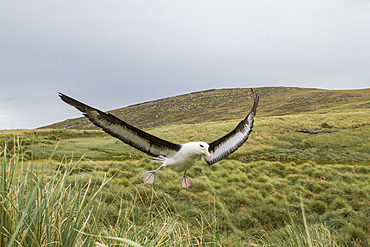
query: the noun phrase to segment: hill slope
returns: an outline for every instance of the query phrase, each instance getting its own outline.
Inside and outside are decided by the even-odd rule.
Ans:
[[[370,194],[369,178],[370,170],[370,128],[369,89],[349,91],[330,91],[311,89],[255,89],[261,94],[261,105],[252,134],[247,142],[225,159],[211,166],[201,161],[186,173],[195,183],[187,190],[180,188],[181,175],[167,168],[159,172],[154,185],[143,184],[140,175],[159,166],[146,155],[102,131],[69,129],[17,130],[0,131],[0,154],[1,172],[10,184],[9,188],[23,188],[22,177],[31,181],[22,190],[28,195],[27,187],[33,188],[41,175],[54,176],[57,182],[63,177],[67,183],[63,186],[44,180],[47,188],[51,185],[60,188],[55,192],[76,190],[75,194],[68,194],[68,199],[77,199],[69,205],[80,205],[81,197],[91,198],[98,189],[102,180],[109,177],[109,182],[96,198],[106,198],[93,206],[99,212],[91,211],[92,221],[86,221],[86,231],[91,229],[98,232],[87,232],[93,236],[107,235],[126,238],[142,243],[163,241],[162,246],[200,245],[205,246],[290,246],[292,242],[302,246],[308,246],[305,237],[308,228],[313,243],[319,243],[325,246],[370,246],[370,227],[369,222]],[[168,124],[147,131],[152,134],[176,143],[201,140],[209,142],[229,132],[249,110],[251,103],[250,94],[247,89],[227,89],[202,92],[145,103],[120,110],[129,114],[137,114],[137,118],[151,120],[162,106],[168,115],[162,114],[166,119],[155,120],[153,124]],[[32,227],[46,229],[32,223],[39,213],[37,205],[52,205],[52,210],[46,209],[42,211],[57,216],[57,220],[39,221],[43,225],[59,221],[58,206],[70,204],[45,201],[34,201],[43,197],[36,195],[37,199],[31,198],[30,217],[24,218],[29,227],[21,230],[18,238],[33,240],[33,236],[44,237],[48,234],[35,234],[27,239],[25,234],[37,232]],[[2,197],[13,199],[12,203],[4,204],[12,209],[19,204],[20,197],[16,190],[8,189]],[[183,114],[190,118],[176,119],[174,113],[186,109],[185,100],[194,106]],[[7,210],[6,218],[13,213],[15,223],[24,207],[16,210]],[[64,223],[51,228],[57,230],[57,242],[60,238],[58,234],[67,228]],[[55,198],[48,189],[36,189],[47,198]],[[215,114],[219,114],[220,119],[240,118],[226,121],[216,121]],[[208,111],[196,104],[208,105],[201,100],[210,102]],[[181,124],[190,120],[203,122],[192,124]],[[62,211],[75,216],[76,212]],[[193,109],[201,113],[197,117]],[[14,226],[2,228],[14,230]],[[0,234],[5,239],[9,234]],[[301,213],[304,207],[306,217]],[[205,122],[211,118],[215,122]],[[308,222],[305,227],[303,217]],[[242,116],[231,116],[236,113]]]
[[[28,227],[19,232],[20,238],[33,240],[35,235],[41,238],[48,234],[35,234],[27,239],[25,234],[37,232],[32,227],[43,230],[39,225],[57,222],[61,218],[64,223],[49,228],[57,232],[56,242],[60,240],[59,233],[66,229],[64,221],[57,212],[59,205],[80,205],[81,197],[92,198],[105,177],[110,181],[99,194],[97,202],[93,207],[99,212],[85,215],[95,220],[84,220],[87,231],[91,229],[98,232],[86,232],[94,236],[107,235],[126,238],[142,243],[154,242],[160,240],[164,242],[161,246],[197,246],[204,242],[203,246],[289,246],[293,243],[302,246],[308,246],[305,236],[308,228],[313,243],[319,243],[325,246],[370,246],[370,227],[369,223],[370,193],[369,179],[370,169],[370,116],[369,101],[342,104],[309,112],[279,116],[257,116],[253,132],[248,141],[229,157],[211,166],[200,160],[188,173],[194,184],[187,190],[181,188],[180,183],[182,175],[169,169],[159,171],[154,185],[143,184],[140,175],[158,167],[158,163],[152,162],[148,156],[102,131],[65,129],[23,130],[12,130],[0,131],[0,153],[1,173],[11,185],[5,188],[18,188],[28,195],[28,188],[33,188],[41,175],[55,176],[55,182],[65,178],[67,183],[63,186],[45,179],[45,188],[37,189],[41,194],[29,200],[33,205],[29,211],[31,216],[24,219]],[[168,125],[151,129],[147,132],[176,143],[201,140],[209,142],[229,132],[239,120]],[[3,198],[13,199],[13,203],[3,204],[9,208],[23,207],[16,210],[6,210],[16,219],[20,218],[19,213],[27,203],[19,204],[20,197],[16,189],[2,190],[7,193]],[[50,203],[46,200],[35,203],[44,193],[46,199],[55,197],[50,191],[56,191],[57,196],[61,190],[70,193],[57,201],[62,202],[75,198],[76,203]],[[42,211],[57,216],[57,220],[42,221],[38,225],[33,223],[40,213],[37,205],[52,206]],[[304,207],[308,227],[304,226],[302,211]],[[64,215],[75,215],[77,213],[63,210]],[[24,188],[22,178],[26,178],[30,181]],[[48,189],[50,184],[60,189]],[[14,231],[14,227],[2,227]],[[0,234],[5,239],[9,234]]]
[[[214,89],[171,97],[147,102],[113,110],[108,112],[137,127],[147,129],[165,125],[189,123],[210,122],[221,121],[244,118],[249,111],[252,103],[252,95],[249,88],[237,88],[233,89]],[[254,89],[260,96],[260,101],[258,111],[258,116],[264,116],[283,115],[295,113],[304,112],[327,108],[346,103],[366,101],[370,99],[370,89],[352,90],[330,90],[284,87],[265,87]],[[98,129],[85,118],[70,119],[41,128],[66,129]],[[362,105],[364,107],[370,107],[370,102]],[[85,102],[93,106],[93,102]]]

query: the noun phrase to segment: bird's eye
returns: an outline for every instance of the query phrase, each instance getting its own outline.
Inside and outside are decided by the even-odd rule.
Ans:
[[[202,149],[204,147],[201,143],[200,146]]]

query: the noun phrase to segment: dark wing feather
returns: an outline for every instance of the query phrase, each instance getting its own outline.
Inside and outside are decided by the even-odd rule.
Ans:
[[[251,110],[245,119],[238,124],[236,128],[226,135],[219,139],[209,144],[209,151],[211,155],[211,160],[207,157],[204,158],[208,165],[211,165],[221,160],[229,155],[235,151],[247,140],[249,135],[251,132],[253,127],[254,117],[256,113],[259,100],[259,96],[251,90],[254,97],[254,102],[253,106]]]
[[[133,147],[150,155],[157,157],[161,155],[167,157],[171,156],[175,153],[181,149],[181,145],[172,143],[154,136],[135,127],[119,119],[111,114],[103,112],[87,105],[61,93],[59,93],[60,98],[69,105],[73,106],[83,113],[89,120],[109,134],[132,146]]]

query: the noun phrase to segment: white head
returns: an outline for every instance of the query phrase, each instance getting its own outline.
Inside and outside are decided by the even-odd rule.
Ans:
[[[205,155],[210,158],[211,158],[211,154],[209,152],[208,147],[209,149],[209,144],[205,142],[193,142],[195,152],[196,152],[201,155]]]

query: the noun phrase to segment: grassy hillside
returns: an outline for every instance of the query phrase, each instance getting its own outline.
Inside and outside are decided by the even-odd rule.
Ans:
[[[151,161],[148,156],[97,130],[49,129],[35,130],[0,131],[1,154],[3,161],[2,178],[7,177],[6,181],[20,181],[13,186],[14,190],[1,190],[1,198],[6,198],[17,209],[11,212],[16,215],[27,207],[12,200],[15,189],[22,188],[21,169],[14,168],[23,166],[24,177],[30,176],[30,189],[41,175],[47,181],[57,178],[66,184],[55,184],[70,194],[64,200],[85,196],[87,201],[95,199],[89,208],[82,212],[67,213],[73,208],[58,209],[58,203],[45,203],[68,215],[87,215],[67,222],[77,225],[68,229],[78,229],[92,235],[78,235],[78,245],[94,246],[94,241],[108,245],[119,243],[113,240],[100,237],[100,235],[128,238],[145,246],[187,246],[191,245],[210,246],[311,246],[369,246],[370,223],[370,113],[367,90],[362,90],[363,101],[353,96],[350,103],[329,103],[319,97],[314,97],[322,107],[314,111],[306,112],[308,106],[302,105],[293,100],[289,104],[302,106],[297,114],[288,114],[288,108],[276,103],[274,111],[257,114],[254,130],[248,141],[236,153],[211,167],[200,161],[188,172],[194,184],[187,190],[180,187],[181,175],[166,168],[158,172],[154,186],[142,184],[140,177],[144,172],[155,169],[159,164]],[[184,142],[196,140],[212,141],[230,131],[240,120],[231,120],[188,124],[163,125],[149,131],[154,134],[174,142]],[[36,208],[49,193],[42,194],[43,186],[39,196],[40,203],[32,204],[28,210],[30,218],[24,218],[30,228],[21,227],[16,239],[28,244],[34,238],[26,230],[37,232],[33,227],[34,218],[31,213],[39,214]],[[39,234],[44,247],[49,242],[62,240],[50,230]],[[54,222],[60,224],[49,229],[66,229],[62,222],[57,219],[44,225]],[[306,99],[313,95],[327,92],[313,89]],[[265,99],[261,97],[261,108],[266,109]],[[3,209],[6,204],[3,199],[0,215],[5,215]],[[15,216],[10,222],[16,223],[21,220]],[[7,241],[6,233],[2,232],[2,240]],[[98,196],[94,198],[94,192],[99,190]],[[280,115],[276,116],[277,109],[281,109]],[[5,221],[0,220],[0,224],[4,227]],[[250,106],[246,105],[244,111],[248,111]],[[105,185],[105,176],[110,180]],[[50,240],[41,237],[50,235]]]
[[[110,111],[109,112],[135,126],[147,129],[165,125],[222,121],[244,118],[249,111],[253,102],[251,93],[249,88],[236,88],[234,89],[222,89],[202,91],[143,103]],[[255,90],[260,96],[260,102],[258,110],[258,116],[273,116],[304,112],[328,108],[345,103],[358,102],[362,102],[369,99],[370,89],[356,90],[330,90],[314,89],[279,87],[255,88]],[[98,129],[85,118],[77,118],[68,120],[47,126],[44,128],[71,129]],[[93,102],[85,102],[95,107],[100,108]],[[82,100],[82,97],[72,96]],[[369,107],[369,103],[362,106]]]
[[[246,162],[262,160],[281,161],[290,161],[301,162],[310,160],[320,163],[368,163],[370,149],[368,141],[370,136],[369,127],[369,110],[367,101],[363,102],[344,104],[307,113],[265,117],[256,117],[254,129],[247,143],[228,158]],[[61,139],[59,147],[53,158],[60,159],[64,157],[80,157],[85,154],[86,158],[94,160],[121,160],[129,157],[137,159],[147,157],[145,154],[100,131],[58,130],[42,129],[44,130],[16,131],[3,131],[2,139],[9,139],[15,132],[23,135],[23,146],[36,151],[33,157],[38,158],[47,157],[55,146],[55,141]],[[230,120],[226,121],[164,126],[149,130],[149,132],[160,137],[176,143],[202,140],[210,142],[226,134],[236,126],[239,120]],[[69,151],[73,150],[73,154]]]

